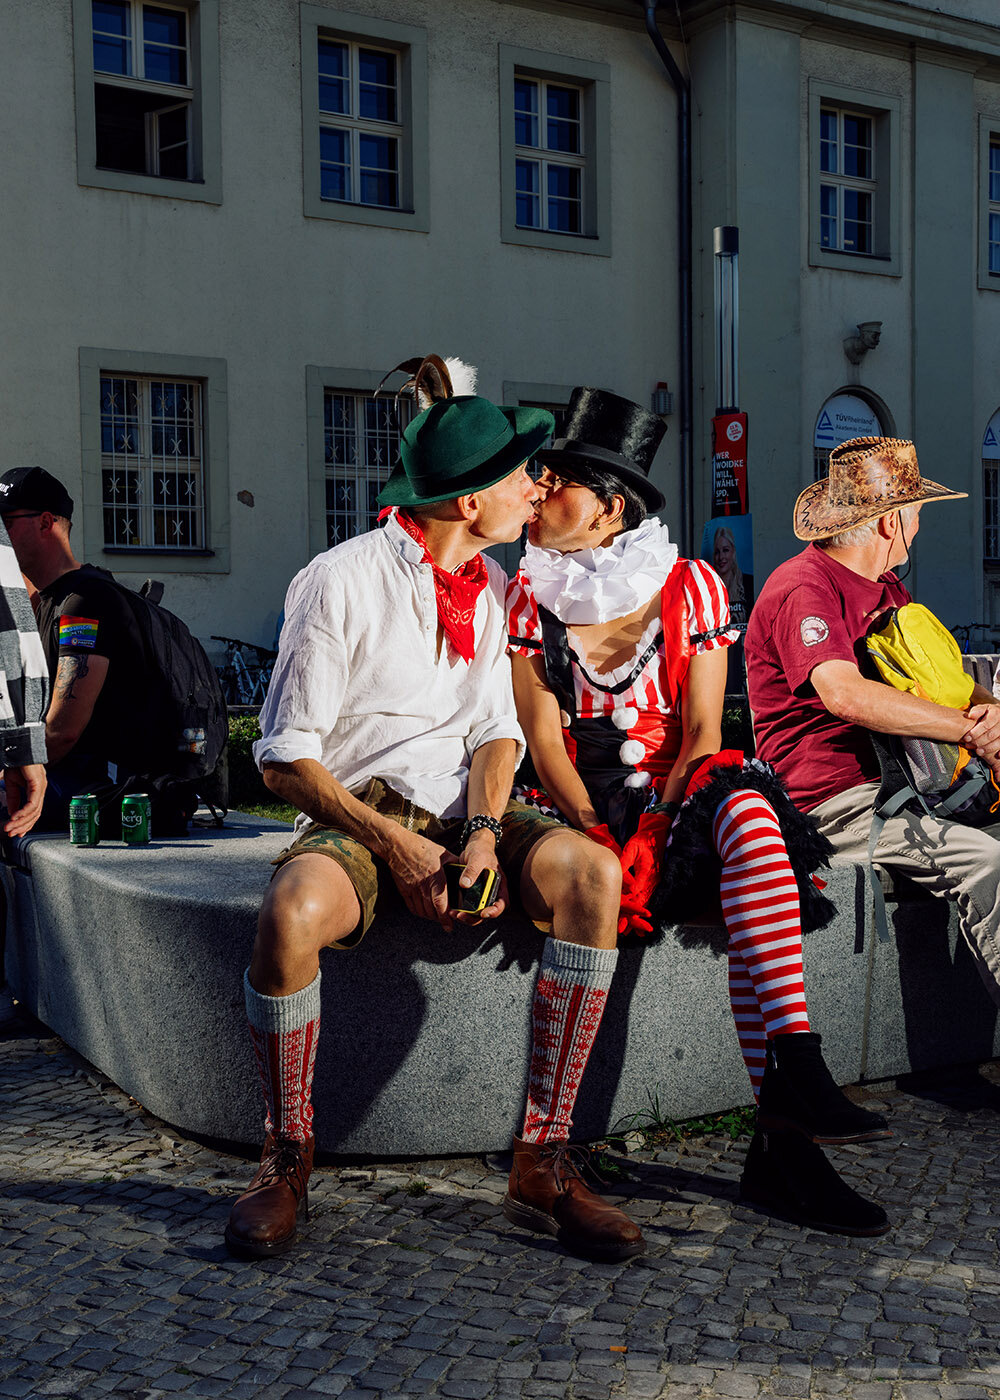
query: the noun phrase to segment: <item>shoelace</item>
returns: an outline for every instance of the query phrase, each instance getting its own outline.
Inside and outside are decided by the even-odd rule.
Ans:
[[[590,1176],[596,1184],[601,1185],[600,1178],[592,1165],[590,1152],[587,1148],[564,1142],[540,1144],[538,1163],[538,1168],[551,1162],[551,1167],[560,1185],[566,1180],[579,1180],[586,1185],[586,1176]]]
[[[279,1140],[274,1143],[273,1151],[261,1165],[256,1184],[260,1186],[268,1186],[281,1181],[288,1181],[289,1186],[300,1196],[305,1188],[303,1155],[301,1144],[291,1140]]]

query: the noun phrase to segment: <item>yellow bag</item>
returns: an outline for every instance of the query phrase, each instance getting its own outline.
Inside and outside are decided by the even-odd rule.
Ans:
[[[879,631],[870,633],[866,640],[868,653],[883,680],[895,688],[956,709],[965,709],[970,702],[975,681],[963,668],[960,649],[954,637],[926,607],[912,602],[893,610]]]

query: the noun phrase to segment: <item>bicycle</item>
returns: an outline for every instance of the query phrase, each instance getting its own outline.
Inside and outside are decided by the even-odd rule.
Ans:
[[[1000,651],[1000,635],[996,625],[983,622],[971,622],[966,624],[954,625],[949,629],[955,637],[963,654],[968,654],[972,652],[994,654]]]
[[[226,644],[227,653],[224,665],[217,668],[224,697],[228,705],[238,707],[261,706],[264,702],[268,685],[278,653],[239,639],[212,634],[212,639]]]

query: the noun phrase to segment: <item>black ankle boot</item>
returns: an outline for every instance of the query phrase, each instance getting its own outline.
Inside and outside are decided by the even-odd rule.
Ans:
[[[836,1144],[867,1141],[892,1136],[884,1116],[854,1105],[837,1087],[822,1056],[820,1035],[810,1032],[778,1035],[768,1040],[766,1065],[759,1097],[758,1122],[762,1128],[798,1131],[815,1143]]]
[[[796,1132],[768,1131],[758,1129],[750,1143],[741,1180],[741,1196],[745,1201],[764,1207],[778,1215],[814,1229],[852,1236],[877,1236],[886,1233],[890,1227],[888,1216],[880,1206],[866,1200],[843,1181],[820,1149]]]

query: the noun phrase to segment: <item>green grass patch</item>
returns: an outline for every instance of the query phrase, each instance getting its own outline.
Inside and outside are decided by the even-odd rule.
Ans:
[[[675,1120],[665,1109],[656,1093],[649,1093],[647,1107],[619,1121],[608,1138],[609,1143],[622,1142],[627,1135],[638,1133],[645,1138],[648,1148],[710,1135],[726,1135],[732,1140],[752,1136],[756,1125],[756,1109],[753,1105],[732,1108],[719,1113],[685,1120]]]

